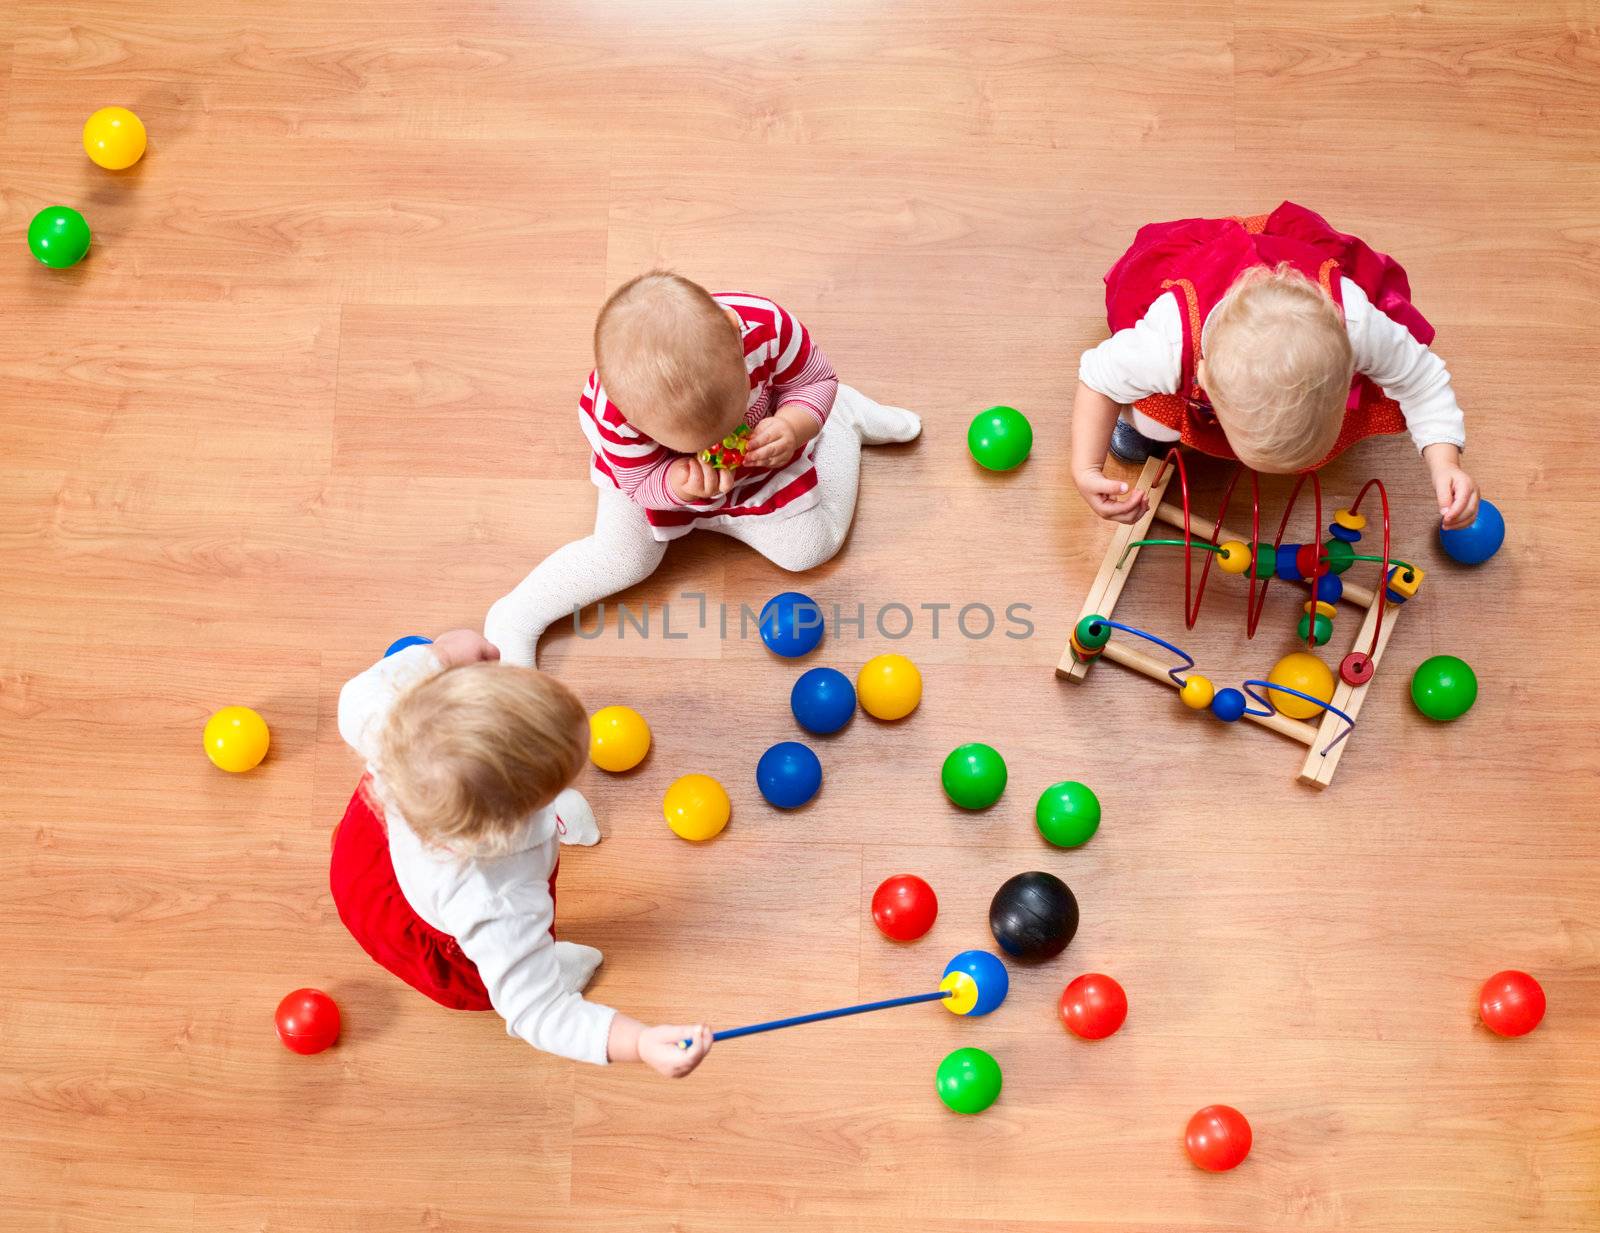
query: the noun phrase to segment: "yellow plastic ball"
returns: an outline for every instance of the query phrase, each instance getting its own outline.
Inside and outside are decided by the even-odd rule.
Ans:
[[[613,705],[600,709],[590,719],[590,758],[600,770],[615,773],[631,770],[644,759],[651,745],[651,734],[647,723],[639,713],[627,706]]]
[[[1217,557],[1217,564],[1224,572],[1232,574],[1243,574],[1250,566],[1251,556],[1248,546],[1239,541],[1226,541],[1219,545],[1220,551]]]
[[[223,708],[212,715],[205,726],[203,737],[204,748],[210,760],[221,770],[237,773],[248,771],[258,766],[268,751],[270,740],[268,727],[260,715],[248,707],[231,706]]]
[[[1269,683],[1293,689],[1326,702],[1331,701],[1335,686],[1334,673],[1317,657],[1307,652],[1297,651],[1284,656],[1273,668],[1267,678]],[[1284,716],[1297,719],[1309,719],[1323,713],[1321,708],[1299,697],[1274,690],[1267,693],[1276,710]]]
[[[1206,677],[1191,673],[1185,679],[1180,691],[1180,697],[1183,703],[1191,709],[1204,710],[1209,707],[1215,695],[1214,684]]]
[[[134,113],[124,107],[113,106],[99,109],[88,118],[83,129],[83,145],[90,159],[101,167],[112,170],[125,169],[138,161],[146,151],[147,137],[144,125]]]
[[[725,790],[714,778],[701,774],[690,774],[680,778],[668,788],[663,801],[664,815],[671,830],[683,839],[696,842],[708,840],[720,833],[728,823],[731,812],[731,803]]]
[[[858,674],[857,692],[862,708],[873,717],[887,721],[898,720],[910,714],[919,705],[922,693],[922,678],[915,664],[903,655],[891,654],[877,656],[866,663]]]

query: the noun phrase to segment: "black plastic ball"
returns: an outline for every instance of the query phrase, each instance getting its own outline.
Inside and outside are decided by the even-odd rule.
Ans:
[[[1062,880],[1047,872],[1034,871],[1015,875],[1001,886],[991,901],[989,919],[991,931],[1000,948],[1009,955],[1022,960],[1044,960],[1060,954],[1072,940],[1079,925],[1079,908],[1073,892]]]

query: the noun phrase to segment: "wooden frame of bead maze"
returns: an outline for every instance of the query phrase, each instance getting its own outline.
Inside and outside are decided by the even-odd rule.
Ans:
[[[1261,542],[1259,477],[1240,465],[1226,484],[1215,523],[1193,514],[1183,456],[1174,448],[1166,457],[1147,460],[1135,487],[1148,493],[1148,509],[1137,522],[1121,527],[1113,538],[1056,670],[1059,677],[1082,682],[1095,660],[1102,657],[1178,688],[1186,703],[1199,710],[1212,704],[1212,693],[1192,701],[1183,674],[1195,666],[1192,656],[1162,639],[1113,621],[1113,610],[1154,521],[1179,529],[1185,554],[1185,621],[1190,629],[1195,625],[1213,558],[1222,559],[1224,572],[1248,574],[1250,583],[1246,637],[1254,637],[1270,583],[1276,575],[1310,588],[1301,629],[1310,650],[1331,638],[1334,605],[1341,600],[1366,610],[1352,650],[1341,660],[1329,702],[1265,681],[1246,681],[1244,691],[1259,706],[1217,715],[1229,719],[1245,718],[1309,748],[1298,780],[1320,790],[1331,782],[1396,622],[1396,608],[1414,596],[1425,571],[1391,557],[1388,496],[1380,480],[1369,480],[1349,508],[1339,510],[1328,530],[1333,538],[1322,544],[1322,486],[1314,471],[1298,477],[1271,545]],[[1377,489],[1382,515],[1382,557],[1357,555],[1353,549],[1366,522],[1359,509],[1371,490]],[[1314,499],[1316,536],[1310,545],[1284,544],[1284,536],[1299,496],[1309,481]],[[1248,473],[1252,500],[1250,536],[1235,533],[1222,524],[1239,480]],[[1283,714],[1263,696],[1270,691],[1297,696],[1322,708],[1320,723]],[[1171,667],[1130,642],[1110,637],[1111,628],[1124,629],[1189,659],[1187,666]],[[1338,576],[1359,560],[1379,561],[1382,585],[1371,589]],[[1080,645],[1077,632],[1090,617],[1100,617],[1108,626],[1095,632],[1104,639],[1099,649]],[[1164,500],[1173,476],[1178,476],[1182,503],[1175,505]],[[1197,548],[1206,554],[1197,589],[1193,584],[1193,555]],[[1331,564],[1335,539],[1345,545],[1343,569]],[[1241,545],[1249,546],[1242,565],[1236,559]],[[1319,641],[1325,617],[1327,633]],[[1317,597],[1332,593],[1332,602]]]

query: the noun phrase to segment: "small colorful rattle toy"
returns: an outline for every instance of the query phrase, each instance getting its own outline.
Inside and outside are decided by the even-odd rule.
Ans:
[[[745,455],[744,445],[751,431],[747,424],[741,424],[731,433],[724,437],[720,443],[701,451],[698,456],[699,460],[710,465],[716,470],[735,470],[743,464]]]

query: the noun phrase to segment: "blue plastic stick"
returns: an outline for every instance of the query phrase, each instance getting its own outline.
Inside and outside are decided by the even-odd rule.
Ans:
[[[850,1006],[728,1029],[714,1033],[712,1041],[717,1042],[820,1021],[908,1005],[946,999],[954,992],[941,990],[922,994]],[[684,1041],[686,1048],[692,1042]]]

